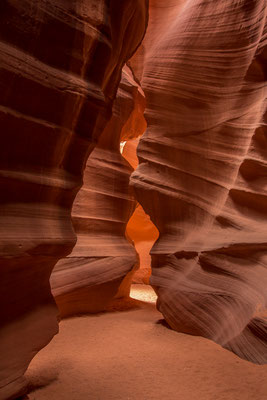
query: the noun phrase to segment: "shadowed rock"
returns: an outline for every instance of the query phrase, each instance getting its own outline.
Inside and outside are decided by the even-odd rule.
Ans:
[[[72,251],[76,238],[72,226],[70,213],[73,201],[82,183],[82,177],[88,156],[93,149],[112,114],[112,105],[120,79],[122,66],[137,48],[144,34],[147,20],[147,2],[142,0],[134,2],[129,0],[119,1],[93,0],[63,1],[39,0],[32,2],[25,0],[2,0],[0,7],[0,61],[1,65],[0,80],[1,98],[0,105],[1,141],[0,151],[1,217],[1,245],[0,249],[1,283],[0,293],[1,299],[0,399],[14,398],[26,391],[23,374],[34,355],[49,342],[58,329],[57,316],[58,312],[50,290],[49,278],[52,270],[57,261]]]

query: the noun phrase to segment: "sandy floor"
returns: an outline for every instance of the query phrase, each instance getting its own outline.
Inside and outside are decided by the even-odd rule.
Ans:
[[[116,307],[124,311],[113,311],[96,315],[73,318],[62,321],[60,325],[60,332],[49,345],[35,357],[27,373],[30,385],[29,399],[35,400],[166,400],[267,400],[267,366],[258,366],[242,360],[206,339],[179,334],[166,328],[161,322],[161,314],[155,310],[155,297],[151,289],[142,285],[134,285],[132,295],[141,300],[130,300],[126,305]]]

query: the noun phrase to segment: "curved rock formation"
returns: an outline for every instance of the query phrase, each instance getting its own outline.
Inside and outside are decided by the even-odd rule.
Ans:
[[[137,252],[139,256],[140,264],[139,268],[134,273],[132,279],[132,283],[142,283],[149,284],[149,278],[151,274],[151,257],[149,256],[149,252],[153,244],[158,237],[158,231],[155,226],[151,221],[148,215],[144,211],[140,204],[137,204],[136,208],[127,225],[127,234],[133,241]],[[138,138],[127,140],[123,148],[123,156],[131,165],[135,170],[138,165],[138,159],[136,153],[136,149],[139,142],[139,136]],[[142,130],[135,130],[135,132],[143,133],[145,129],[146,125],[142,125]]]
[[[205,336],[233,351],[241,357],[260,364],[267,362],[267,325],[265,312],[267,304],[267,243],[266,216],[267,208],[266,185],[267,168],[266,159],[266,132],[263,121],[266,104],[266,1],[228,0],[221,1],[189,0],[183,2],[152,0],[150,16],[153,22],[149,25],[146,38],[131,64],[144,89],[147,103],[146,116],[148,127],[138,146],[139,166],[130,179],[138,200],[160,232],[159,238],[152,249],[152,275],[151,282],[158,295],[158,307],[171,327],[179,331]]]
[[[58,312],[50,290],[49,277],[56,262],[70,252],[75,242],[75,237],[71,222],[70,212],[74,198],[82,183],[82,174],[88,157],[111,115],[111,108],[120,79],[121,69],[127,59],[133,54],[143,37],[147,21],[147,2],[143,0],[134,1],[96,0],[88,2],[84,0],[72,1],[30,0],[2,0],[0,6],[0,61],[1,65],[0,80],[1,95],[0,112],[2,134],[0,147],[1,213],[1,244],[0,248],[1,284],[0,292],[1,300],[0,399],[14,398],[25,391],[24,372],[33,356],[49,342],[58,329],[57,318]]]
[[[151,258],[149,254],[151,247],[155,241],[158,237],[158,231],[155,226],[151,221],[148,215],[144,211],[140,204],[138,204],[127,226],[127,233],[134,242],[137,253],[138,251],[140,262],[140,267],[135,272],[132,279],[132,283],[142,283],[149,284],[149,280],[151,273]]]
[[[113,115],[103,132],[97,145],[88,159],[84,175],[84,184],[76,198],[72,212],[73,225],[78,238],[77,242],[71,254],[66,258],[59,261],[55,268],[51,277],[51,284],[53,293],[60,311],[61,316],[84,312],[95,312],[104,310],[110,303],[113,298],[129,294],[130,286],[131,271],[138,266],[137,255],[133,245],[126,239],[125,234],[126,225],[135,207],[135,202],[132,191],[129,187],[129,178],[134,169],[127,162],[120,152],[120,142],[127,140],[134,135],[142,134],[144,130],[144,97],[139,85],[135,82],[130,69],[126,65],[123,69],[122,77],[113,108]]]

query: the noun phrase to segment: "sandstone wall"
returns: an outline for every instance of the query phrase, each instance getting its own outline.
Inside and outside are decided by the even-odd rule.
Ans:
[[[267,363],[266,287],[267,283],[266,174],[266,3],[262,0],[150,0],[150,22],[146,37],[121,78],[122,67],[137,49],[144,36],[147,22],[147,0],[113,0],[58,0],[2,0],[0,7],[0,111],[1,133],[0,160],[0,264],[1,268],[0,399],[14,398],[25,392],[24,372],[34,355],[49,342],[58,329],[58,310],[52,295],[49,280],[54,266],[58,262],[51,279],[54,294],[62,315],[104,309],[114,297],[127,294],[132,273],[137,264],[136,253],[124,230],[135,206],[134,194],[161,234],[152,249],[152,284],[158,295],[158,308],[173,329],[209,338],[248,360],[258,363]],[[119,152],[120,141],[130,141],[143,132],[145,124],[141,116],[145,107],[138,81],[145,92],[147,129],[138,146],[139,166],[135,173]],[[141,252],[149,246],[145,234],[147,227],[143,215],[138,224]],[[76,195],[82,185],[84,172],[84,185],[73,206],[73,220],[78,242],[71,221],[71,208]],[[112,108],[120,79],[121,83],[116,102]],[[131,188],[128,183],[131,172]]]
[[[1,278],[0,283],[1,308],[0,399],[14,398],[26,390],[23,374],[34,355],[49,342],[58,329],[57,316],[58,312],[50,290],[49,280],[52,269],[58,260],[71,252],[76,239],[71,222],[70,212],[75,195],[82,184],[82,176],[87,158],[111,116],[112,104],[120,79],[121,69],[125,62],[135,51],[143,37],[147,21],[147,2],[142,0],[135,1],[95,0],[89,2],[84,0],[37,0],[33,2],[28,0],[2,0],[0,6],[0,120],[1,126],[0,171],[1,196],[0,253]]]
[[[127,225],[127,234],[133,241],[139,256],[139,268],[134,273],[132,279],[132,283],[142,283],[149,284],[149,278],[151,274],[151,258],[149,254],[151,247],[158,237],[158,231],[154,224],[151,221],[149,215],[145,213],[141,205],[137,203],[135,210]],[[131,165],[135,169],[138,167],[138,159],[136,154],[136,150],[141,136],[137,137],[137,138],[128,140],[125,144],[123,150],[123,156]],[[143,126],[141,132],[144,133],[146,126]],[[139,132],[136,129],[135,132]]]
[[[144,130],[144,96],[139,85],[135,81],[131,71],[128,67],[124,65],[121,81],[113,108],[113,116],[102,133],[97,145],[88,159],[84,175],[84,184],[76,198],[72,212],[73,225],[78,238],[77,242],[72,252],[67,258],[63,258],[56,266],[51,277],[52,290],[59,308],[61,316],[84,312],[95,312],[104,310],[115,297],[125,296],[129,294],[131,279],[134,270],[138,267],[139,261],[134,247],[130,239],[125,236],[126,225],[136,205],[132,190],[129,186],[129,177],[134,170],[121,154],[119,145],[133,136],[142,134]]]
[[[267,359],[267,333],[266,310],[267,265],[266,224],[267,201],[266,192],[266,121],[264,115],[266,104],[266,2],[238,0],[213,1],[199,0],[175,1],[151,0],[150,5],[150,21],[145,39],[131,62],[134,72],[139,78],[146,97],[147,106],[145,114],[148,126],[138,145],[139,168],[131,175],[131,183],[135,190],[137,199],[160,232],[159,238],[152,248],[152,276],[150,281],[158,295],[158,307],[171,327],[176,330],[209,338],[249,360],[258,363],[265,363]]]

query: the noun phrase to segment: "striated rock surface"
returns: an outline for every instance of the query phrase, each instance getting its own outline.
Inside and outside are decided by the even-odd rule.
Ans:
[[[82,174],[88,157],[111,115],[112,104],[120,79],[121,69],[125,62],[135,51],[143,37],[147,20],[147,2],[142,0],[133,2],[129,0],[120,1],[92,0],[65,1],[38,0],[34,2],[26,0],[2,0],[0,6],[0,121],[1,125],[0,174],[1,195],[0,202],[0,263],[1,269],[0,290],[1,312],[0,355],[0,399],[14,398],[25,391],[25,382],[23,374],[34,355],[49,342],[58,329],[57,318],[58,312],[50,290],[49,280],[52,269],[58,260],[70,253],[76,239],[71,222],[70,212],[74,198],[82,183]]]
[[[134,246],[125,236],[126,225],[135,207],[135,202],[132,191],[129,187],[129,177],[134,170],[121,154],[120,145],[133,136],[141,134],[145,130],[144,109],[144,95],[139,85],[135,81],[129,68],[125,66],[122,73],[122,77],[113,108],[113,115],[103,132],[97,145],[88,159],[84,174],[84,184],[77,196],[72,211],[73,225],[78,238],[72,253],[57,264],[51,277],[51,285],[61,316],[82,312],[95,312],[104,310],[114,298],[129,294],[132,270],[138,268],[138,258]]]
[[[140,204],[137,204],[136,208],[127,225],[127,234],[133,241],[138,254],[140,263],[139,268],[134,273],[132,280],[133,283],[144,283],[149,284],[149,278],[151,274],[151,258],[149,254],[151,248],[153,244],[158,237],[158,231],[155,226],[151,221],[148,215],[144,211]],[[135,170],[138,165],[138,161],[136,153],[136,149],[139,142],[139,137],[137,138],[128,140],[123,147],[123,156],[131,165]],[[146,129],[144,125],[142,129]]]
[[[158,307],[171,327],[176,330],[209,338],[248,360],[261,364],[267,362],[267,322],[266,317],[267,295],[267,231],[266,224],[267,202],[266,192],[267,172],[266,156],[267,142],[264,115],[266,104],[266,18],[267,6],[265,1],[227,0],[222,1],[190,0],[182,2],[151,0],[150,23],[145,40],[131,64],[145,92],[147,104],[146,115],[148,127],[138,146],[139,166],[130,179],[138,200],[160,232],[159,238],[152,248],[152,273],[151,282],[158,295]]]
[[[151,258],[149,253],[152,246],[158,237],[158,231],[155,226],[151,221],[148,214],[145,213],[141,205],[137,203],[137,206],[127,225],[127,233],[133,241],[137,252],[138,252],[140,263],[139,269],[135,271],[132,280],[133,283],[142,283],[149,284],[149,278],[151,274]],[[135,170],[138,165],[138,160],[136,154],[136,148],[139,142],[139,138],[128,141],[125,145],[123,151],[123,155],[130,163]]]

